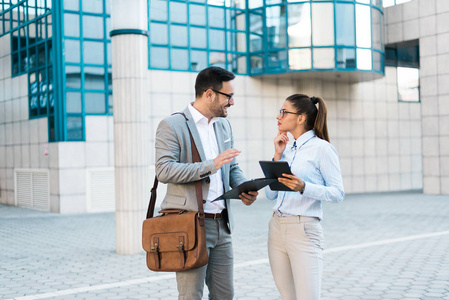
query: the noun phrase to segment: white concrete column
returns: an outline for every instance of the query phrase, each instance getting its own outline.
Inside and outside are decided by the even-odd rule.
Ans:
[[[113,114],[114,124],[115,178],[116,200],[116,251],[120,254],[133,254],[143,251],[141,244],[142,221],[144,220],[148,201],[150,179],[149,178],[149,102],[147,98],[148,50],[148,39],[147,0],[116,0],[112,1],[111,17],[112,27],[111,35],[112,45],[112,66],[114,109]]]

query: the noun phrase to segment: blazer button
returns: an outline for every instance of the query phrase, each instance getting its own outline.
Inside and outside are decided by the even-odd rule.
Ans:
[[[206,200],[203,200],[203,204],[207,203],[206,202]]]
[[[210,182],[210,178],[208,178],[210,177],[206,178],[206,180],[205,180],[208,185]]]

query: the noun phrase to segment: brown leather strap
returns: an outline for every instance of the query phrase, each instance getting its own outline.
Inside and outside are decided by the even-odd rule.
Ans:
[[[155,177],[153,186],[151,190],[151,194],[150,201],[147,212],[147,216],[146,217],[147,219],[153,217],[156,200],[157,196],[157,192],[158,180],[156,176]]]
[[[198,206],[199,216],[199,222],[201,226],[204,226],[204,211],[202,197],[202,185],[201,180],[197,180],[199,181],[195,181],[195,186]],[[158,184],[157,176],[155,176],[153,187],[151,190],[151,194],[149,206],[147,212],[147,219],[153,217],[157,194],[156,192]],[[193,163],[197,162],[201,162],[198,150],[189,127],[187,126],[189,133],[191,142],[192,152]],[[179,114],[183,115],[187,123],[188,119],[183,112],[178,112],[173,114]]]

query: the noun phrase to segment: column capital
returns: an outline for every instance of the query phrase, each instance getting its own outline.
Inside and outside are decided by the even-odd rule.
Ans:
[[[109,36],[112,37],[117,35],[130,34],[143,35],[148,37],[149,36],[149,32],[147,30],[135,29],[116,29],[110,31]]]

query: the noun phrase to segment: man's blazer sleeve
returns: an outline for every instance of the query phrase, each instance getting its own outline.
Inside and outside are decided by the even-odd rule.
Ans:
[[[161,121],[156,132],[155,151],[156,149],[156,163],[155,161],[156,174],[159,181],[165,183],[187,183],[199,180],[217,172],[214,161],[210,160],[198,163],[192,163],[192,159],[190,139],[189,133],[185,134],[178,134],[170,122],[166,119]],[[190,140],[186,140],[186,135]]]

